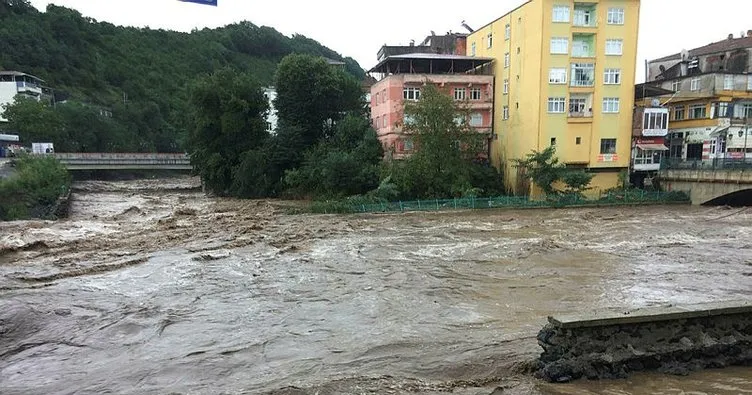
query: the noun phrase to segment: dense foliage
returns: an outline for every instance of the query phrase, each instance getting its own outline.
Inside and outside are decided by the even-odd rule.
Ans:
[[[26,105],[17,111],[16,122],[8,126],[17,130],[26,143],[35,138],[43,138],[55,144],[58,150],[131,150],[169,152],[180,151],[188,130],[192,129],[187,114],[191,108],[188,88],[196,78],[226,68],[252,76],[260,85],[272,84],[278,62],[290,53],[302,53],[344,61],[347,72],[360,80],[365,73],[353,59],[344,57],[311,39],[300,35],[286,37],[272,28],[256,26],[249,22],[243,22],[216,29],[197,30],[190,33],[118,26],[84,17],[74,10],[49,4],[45,12],[38,11],[26,0],[0,0],[0,68],[30,73],[44,79],[47,85],[55,89],[57,98],[85,104],[76,106],[60,105],[53,109],[33,109],[42,113],[39,124],[25,129],[21,126],[30,117],[22,118],[32,108]],[[103,108],[112,113],[112,118],[98,121],[95,116]],[[217,81],[216,89],[225,89],[229,81]],[[48,122],[55,127],[47,130]]]
[[[416,152],[403,161],[395,161],[387,167],[385,174],[396,186],[399,198],[407,199],[422,198],[441,198],[463,196],[500,195],[502,184],[500,175],[484,161],[478,159],[484,149],[483,142],[484,136],[477,133],[468,123],[468,111],[454,101],[451,96],[433,86],[429,85],[423,88],[420,101],[405,104],[405,120],[404,131],[413,139]]]
[[[329,65],[321,58],[308,55],[289,55],[281,62],[276,75],[277,97],[275,104],[279,121],[276,134],[270,135],[264,128],[264,116],[267,110],[260,88],[248,74],[226,69],[200,80],[192,89],[191,100],[194,128],[188,141],[192,160],[208,188],[216,194],[249,197],[277,196],[285,192],[293,196],[341,196],[366,192],[378,185],[378,168],[383,154],[381,146],[362,109],[360,86],[353,77]],[[231,84],[233,89],[216,90],[212,88],[222,81]]]
[[[32,217],[46,217],[52,214],[50,210],[54,207],[59,197],[67,191],[70,185],[70,176],[67,171],[58,161],[51,157],[25,156],[16,161],[16,171],[10,178],[0,179],[0,220],[9,220],[24,219]]]
[[[564,164],[560,163],[556,155],[556,151],[555,146],[550,146],[541,151],[534,150],[523,159],[519,159],[515,161],[515,166],[525,169],[525,173],[529,178],[545,195],[554,196],[563,193],[564,195],[581,197],[583,192],[587,190],[595,174],[585,172],[584,170],[568,169]],[[564,184],[564,190],[558,189],[556,185],[558,183]]]

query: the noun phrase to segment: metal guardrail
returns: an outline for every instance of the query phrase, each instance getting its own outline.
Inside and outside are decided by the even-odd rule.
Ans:
[[[680,170],[733,170],[752,169],[752,158],[741,158],[737,159],[729,158],[717,158],[719,159],[705,160],[694,160],[690,161],[682,160],[668,160],[664,159],[661,163],[661,170],[667,170],[673,169]]]
[[[636,190],[619,190],[602,193],[598,197],[590,199],[577,195],[560,195],[535,199],[517,196],[505,196],[490,198],[468,198],[442,199],[369,203],[358,203],[346,201],[315,202],[311,210],[320,213],[376,213],[422,211],[436,211],[474,209],[514,208],[554,208],[596,206],[607,206],[653,204],[684,203],[690,203],[689,196],[682,192],[671,192]]]
[[[177,170],[184,169],[192,169],[189,155],[183,154],[130,153],[57,153],[51,154],[70,170],[123,169],[173,169]]]

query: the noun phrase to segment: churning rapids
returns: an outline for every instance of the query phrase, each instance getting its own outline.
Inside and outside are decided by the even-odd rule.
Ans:
[[[30,221],[0,224],[0,394],[239,394],[682,394],[752,394],[752,368],[700,372],[686,377],[638,375],[626,380],[551,385],[536,381],[524,372],[540,351],[534,338],[548,315],[614,307],[621,308],[740,299],[752,297],[752,211],[681,206],[563,210],[492,211],[355,216],[287,215],[282,203],[208,198],[195,188],[195,179],[80,183],[75,186],[70,218],[59,222]]]

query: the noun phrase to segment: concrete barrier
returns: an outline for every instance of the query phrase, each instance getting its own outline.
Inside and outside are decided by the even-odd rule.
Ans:
[[[624,378],[631,372],[652,370],[673,374],[686,374],[694,370],[740,365],[752,366],[752,300],[682,306],[673,306],[625,311],[611,311],[582,316],[549,317],[549,324],[538,333],[538,343],[544,350],[538,362],[537,377],[553,382],[565,382],[582,378],[594,379],[613,378]]]

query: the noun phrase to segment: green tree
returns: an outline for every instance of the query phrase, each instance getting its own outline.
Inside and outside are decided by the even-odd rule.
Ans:
[[[561,180],[566,186],[564,193],[570,195],[581,197],[583,196],[584,191],[588,190],[591,182],[594,177],[594,174],[579,170],[580,171],[568,171],[563,173]]]
[[[277,97],[274,104],[281,123],[300,128],[303,149],[310,147],[322,138],[328,137],[334,125],[348,112],[360,110],[362,93],[359,82],[339,69],[330,66],[323,58],[306,55],[294,54],[284,57],[279,65],[275,79]]]
[[[377,137],[368,120],[357,114],[350,114],[334,127],[333,135],[327,139],[323,139],[306,153],[302,166],[297,169],[286,171],[285,182],[291,193],[298,196],[313,196],[340,197],[352,195],[363,194],[377,187],[379,183],[379,170],[383,155],[383,149]]]
[[[406,120],[403,129],[406,135],[413,139],[416,152],[404,161],[397,161],[389,165],[386,175],[390,176],[401,192],[401,196],[407,198],[433,198],[455,196],[478,193],[473,186],[472,174],[475,166],[481,166],[473,162],[482,150],[482,137],[467,124],[468,110],[457,105],[449,95],[428,84],[423,90],[419,101],[406,103],[404,111]]]
[[[259,158],[247,153],[263,146],[268,136],[265,127],[265,118],[268,108],[268,104],[259,85],[247,74],[228,69],[223,69],[213,74],[198,80],[192,88],[191,101],[193,108],[193,120],[196,126],[189,138],[191,160],[208,188],[218,195],[236,194],[246,196],[255,195],[249,186],[253,184],[252,175],[238,169],[248,169],[248,163],[259,163]]]
[[[261,26],[245,21],[214,29],[195,30],[190,33],[119,26],[85,17],[75,10],[50,4],[43,13],[25,0],[0,0],[0,69],[26,72],[44,79],[46,85],[55,89],[56,95],[74,102],[111,109],[113,125],[90,125],[88,129],[95,130],[100,127],[113,127],[113,133],[89,139],[80,128],[81,145],[109,147],[133,145],[140,151],[178,152],[185,148],[192,125],[187,122],[190,103],[188,88],[196,78],[226,67],[238,72],[250,74],[263,85],[273,84],[277,65],[287,54],[298,53],[344,61],[350,76],[362,79],[365,73],[353,59],[344,57],[312,39],[299,35],[287,37],[270,27]],[[79,112],[73,121],[97,120]],[[57,147],[63,148],[62,142],[55,141]],[[106,136],[115,136],[119,141],[115,141]]]
[[[534,150],[523,159],[515,159],[515,166],[519,168],[524,168],[529,179],[547,195],[556,195],[556,190],[553,184],[560,180],[566,168],[561,164],[556,156],[556,151],[555,146],[551,146],[541,151]]]
[[[66,169],[54,158],[47,156],[25,156],[16,161],[16,171],[10,178],[0,179],[0,220],[8,220],[25,219],[31,217],[46,217],[52,215],[50,210],[61,195],[66,192],[70,185],[70,176]]]
[[[60,113],[46,103],[17,96],[14,102],[3,106],[4,114],[9,123],[4,127],[10,131],[17,133],[21,140],[29,143],[34,142],[51,142],[63,152],[71,149],[70,140],[66,132],[63,118]]]
[[[595,175],[581,170],[568,170],[559,160],[556,156],[556,151],[555,146],[551,146],[541,151],[534,150],[523,159],[516,160],[515,167],[524,168],[529,179],[547,195],[552,196],[556,195],[561,192],[567,195],[582,197],[583,192],[587,190],[590,183]],[[554,185],[558,182],[562,182],[565,186],[564,191],[558,191]]]

